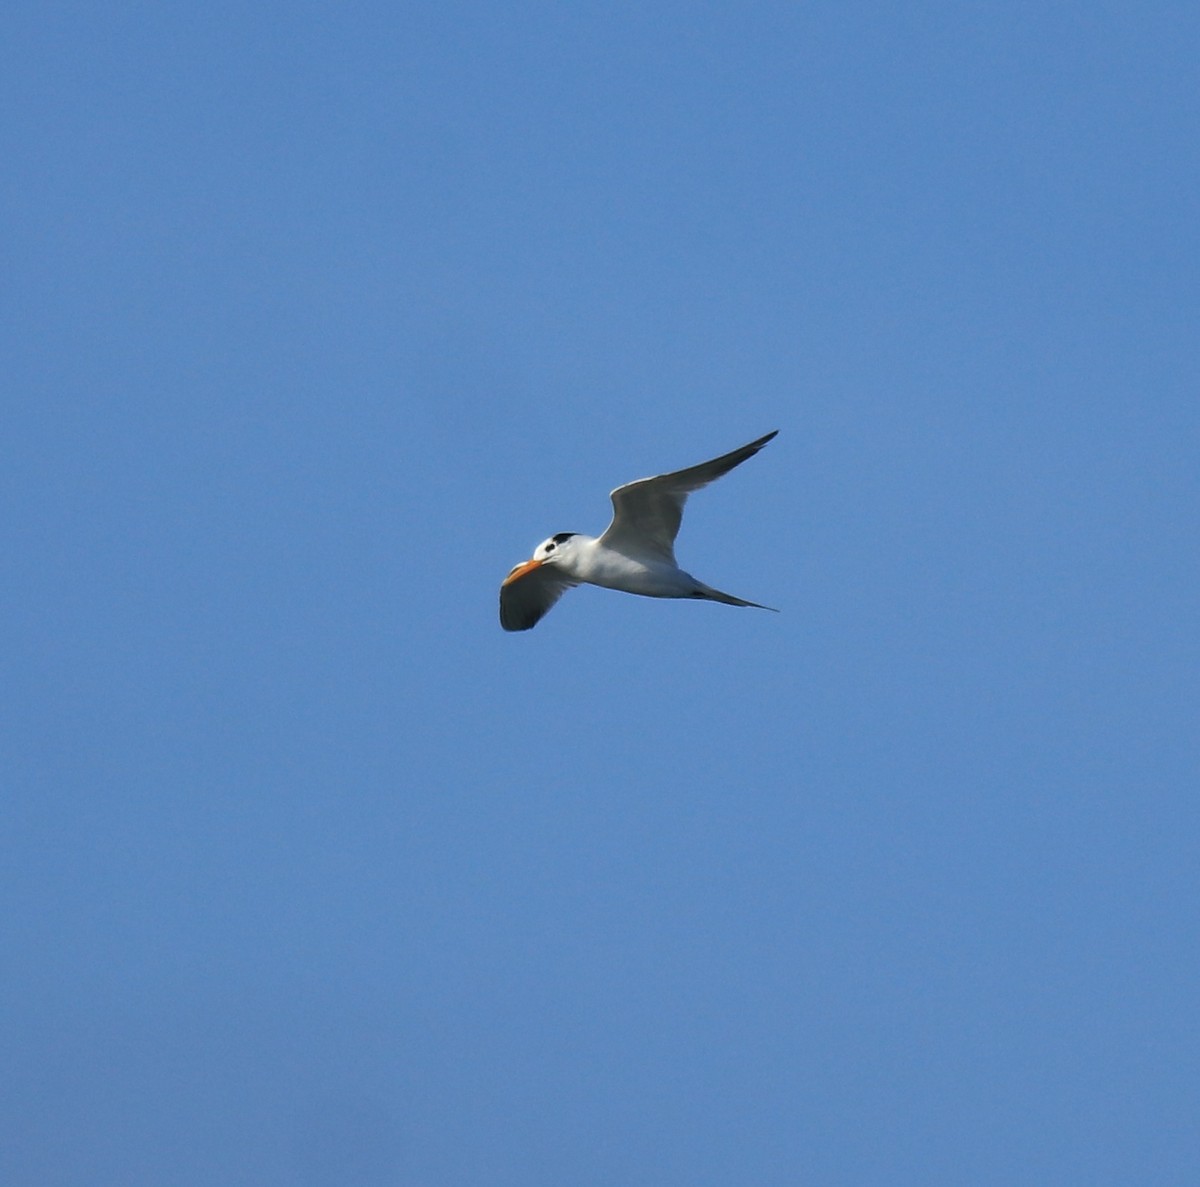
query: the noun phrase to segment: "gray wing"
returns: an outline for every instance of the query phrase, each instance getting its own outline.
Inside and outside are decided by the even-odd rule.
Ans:
[[[552,564],[526,562],[515,567],[501,585],[499,610],[501,626],[507,631],[521,631],[531,629],[554,605],[567,590],[575,587],[578,583],[565,577]]]
[[[626,555],[675,563],[673,544],[679,529],[687,496],[725,474],[755,454],[776,436],[778,431],[774,431],[753,442],[719,457],[682,470],[625,484],[611,493],[614,513],[611,523],[600,538],[601,543]]]

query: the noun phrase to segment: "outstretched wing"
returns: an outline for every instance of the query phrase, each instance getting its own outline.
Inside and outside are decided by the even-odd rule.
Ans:
[[[506,631],[521,631],[530,629],[548,612],[564,593],[579,583],[564,576],[554,565],[532,559],[515,567],[500,586],[500,623]]]
[[[757,440],[722,456],[679,471],[632,482],[617,488],[611,494],[614,511],[613,519],[600,539],[600,543],[631,557],[675,563],[673,544],[679,529],[687,496],[728,472],[755,454],[777,435],[776,430]]]

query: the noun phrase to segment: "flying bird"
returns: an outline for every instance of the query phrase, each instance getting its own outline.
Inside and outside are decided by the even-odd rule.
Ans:
[[[682,470],[632,482],[612,490],[613,519],[599,539],[573,532],[560,532],[537,546],[531,559],[515,566],[500,585],[500,623],[506,631],[521,631],[533,628],[567,590],[584,583],[650,597],[706,599],[733,606],[774,609],[715,590],[677,566],[673,548],[688,495],[714,481],[754,455],[778,434],[776,430],[725,455]]]

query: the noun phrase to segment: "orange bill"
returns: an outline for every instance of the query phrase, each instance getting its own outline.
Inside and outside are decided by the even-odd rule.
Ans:
[[[544,563],[540,560],[532,559],[515,566],[502,583],[504,587],[517,580],[540,567]]]

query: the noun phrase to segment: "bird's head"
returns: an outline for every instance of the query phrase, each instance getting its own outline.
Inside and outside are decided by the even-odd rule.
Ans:
[[[561,532],[549,538],[538,545],[533,554],[533,559],[545,563],[557,563],[571,554],[577,534],[570,532]]]
[[[503,584],[506,584],[544,565],[555,565],[566,561],[571,555],[577,533],[563,532],[550,537],[537,546],[530,559],[514,567]]]

